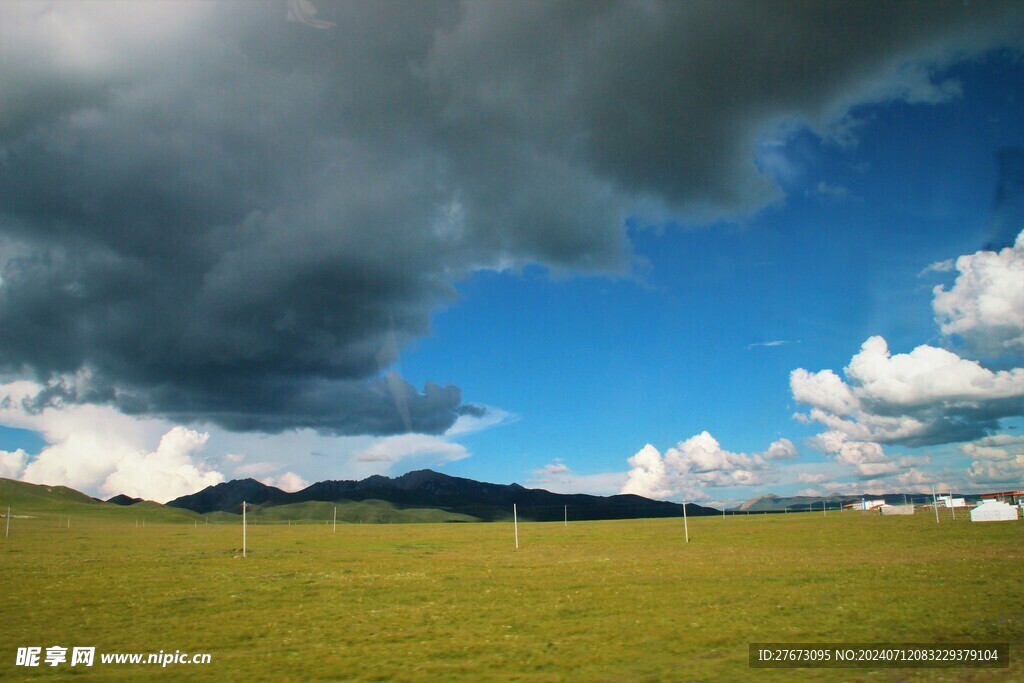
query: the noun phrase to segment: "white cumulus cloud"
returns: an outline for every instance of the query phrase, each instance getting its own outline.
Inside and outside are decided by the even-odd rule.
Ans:
[[[959,337],[968,349],[985,356],[1018,355],[1024,352],[1024,230],[1017,237],[1014,245],[998,252],[986,251],[960,256],[954,264],[959,274],[949,290],[940,285],[934,288],[933,307],[936,321],[943,335]]]
[[[109,475],[116,471],[120,462],[131,458],[138,453],[142,447],[139,440],[130,435],[110,428],[120,422],[116,416],[107,414],[107,410],[89,406],[80,410],[54,411],[43,417],[48,426],[54,429],[41,432],[49,444],[26,466],[21,479],[34,483],[53,485],[65,485],[82,491],[98,491]],[[93,424],[88,423],[89,413],[97,419]],[[103,418],[113,418],[109,423]]]
[[[827,454],[835,455],[837,462],[853,469],[860,478],[868,479],[897,473],[900,468],[896,461],[886,455],[881,445],[873,442],[852,440],[846,433],[832,430],[818,435],[808,440],[811,446]]]
[[[163,436],[156,451],[149,453],[136,452],[122,456],[117,462],[115,471],[109,474],[102,485],[102,490],[109,495],[123,494],[164,502],[180,496],[190,494],[209,486],[224,482],[224,476],[218,472],[207,470],[194,462],[193,455],[202,449],[210,436],[177,425]]]
[[[800,402],[812,405],[838,415],[849,415],[856,411],[859,405],[850,388],[842,379],[831,370],[827,369],[816,373],[812,373],[800,368],[793,371],[791,375],[791,387],[794,399]]]
[[[28,455],[22,448],[12,452],[3,450],[0,450],[0,477],[14,479],[19,478],[28,460]]]
[[[90,494],[108,496],[120,493],[162,502],[224,480],[222,475],[206,465],[200,455],[208,436],[162,420],[131,418],[108,406],[84,405],[52,406],[40,411],[25,410],[22,400],[41,388],[30,382],[14,382],[0,385],[0,424],[37,432],[47,444],[37,455],[3,459],[6,463],[16,465],[24,460],[24,467],[16,476],[30,483],[68,486]]]
[[[819,447],[857,469],[859,476],[884,473],[892,468],[881,460],[879,444],[928,445],[975,441],[998,431],[1002,419],[1024,415],[1024,368],[993,369],[962,354],[973,351],[985,358],[1013,359],[1016,352],[1024,351],[1024,231],[1012,246],[998,252],[982,251],[957,258],[954,265],[959,274],[951,288],[935,287],[933,303],[936,321],[946,339],[963,342],[964,352],[923,344],[906,353],[892,354],[883,336],[870,336],[844,369],[844,378],[829,368],[815,373],[799,367],[790,374],[790,387],[794,400],[811,408],[794,416],[804,422],[819,422],[829,431],[817,437]],[[934,263],[922,273],[953,270],[954,261]],[[840,433],[844,444],[830,449],[824,446]]]
[[[652,444],[647,444],[627,461],[632,468],[629,472],[627,481],[620,493],[639,495],[650,498],[664,498],[674,494],[674,488],[666,485],[668,481],[665,464],[659,451]]]
[[[884,338],[875,335],[867,340],[845,369],[845,381],[830,369],[812,373],[800,368],[791,372],[790,383],[793,399],[811,405],[811,410],[801,417],[806,421],[816,421],[854,440],[915,445],[956,442],[981,437],[996,427],[998,419],[1021,414],[1024,409],[1024,368],[994,371],[945,349],[922,344],[907,354],[891,354]]]
[[[678,495],[693,499],[706,498],[705,487],[755,486],[776,481],[777,473],[772,461],[796,457],[798,453],[794,445],[787,439],[776,440],[764,452],[752,454],[730,452],[722,448],[719,442],[708,432],[704,431],[668,449],[663,455],[652,445],[648,444],[628,460],[632,468],[621,491],[651,498],[663,498]]]
[[[938,403],[950,405],[967,404],[1024,396],[1024,369],[994,372],[983,367],[978,362],[965,359],[947,350],[926,345],[917,346],[910,354],[891,355],[884,337],[876,336],[868,339],[846,369],[847,376],[856,386],[854,393],[862,404],[890,409],[909,410]]]
[[[261,481],[269,486],[273,486],[287,492],[295,492],[306,488],[311,484],[299,475],[291,471],[287,471],[279,475],[270,477],[264,477]]]

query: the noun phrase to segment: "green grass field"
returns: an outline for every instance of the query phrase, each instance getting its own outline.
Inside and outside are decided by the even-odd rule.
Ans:
[[[91,514],[81,501],[68,529],[55,514],[13,519],[10,538],[0,540],[3,599],[0,603],[0,679],[72,678],[85,680],[642,681],[1024,681],[1021,653],[1024,642],[1024,523],[975,524],[924,515],[885,518],[859,512],[689,519],[690,544],[683,543],[682,519],[520,524],[520,550],[514,550],[511,524],[353,524],[250,524],[247,558],[241,558],[241,527],[236,523],[158,523],[154,518],[142,529],[132,508]],[[749,669],[748,642],[1011,642],[1011,669]],[[18,646],[96,646],[94,667],[15,667]],[[99,652],[210,652],[210,665],[100,665]]]
[[[462,514],[448,512],[437,509],[431,509],[400,507],[390,502],[378,500],[342,501],[337,503],[313,501],[253,509],[251,520],[256,523],[310,523],[323,524],[330,519],[333,525],[335,507],[337,512],[337,521],[347,523],[418,523],[451,522],[480,522],[477,518]]]

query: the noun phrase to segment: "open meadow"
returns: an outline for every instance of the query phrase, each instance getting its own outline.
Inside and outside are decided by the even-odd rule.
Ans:
[[[173,510],[174,522],[158,521],[166,512],[157,509],[142,527],[138,509],[116,513],[71,515],[70,529],[60,513],[13,519],[10,535],[0,547],[3,599],[0,603],[0,678],[100,680],[607,681],[1024,681],[1020,647],[1024,642],[1024,523],[977,524],[919,513],[911,517],[885,517],[857,512],[690,518],[690,543],[684,543],[682,519],[519,524],[520,550],[514,549],[512,524],[337,524],[249,524],[246,559],[241,557],[242,529],[238,522],[204,524],[201,517]],[[747,643],[760,642],[1010,642],[1011,669],[750,669]],[[96,647],[94,666],[16,666],[17,647]],[[162,652],[211,653],[210,665],[101,665],[99,653]]]

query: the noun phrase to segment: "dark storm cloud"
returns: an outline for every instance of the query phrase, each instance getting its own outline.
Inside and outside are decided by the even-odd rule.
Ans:
[[[1024,148],[1016,147],[1004,147],[997,154],[998,179],[993,204],[993,210],[987,233],[987,237],[983,249],[997,251],[1013,245],[1017,236],[1024,227]]]
[[[622,221],[630,211],[683,211],[710,217],[748,213],[779,197],[780,190],[757,165],[757,142],[787,124],[835,132],[853,105],[892,98],[938,102],[956,91],[955,84],[933,81],[933,71],[957,56],[1020,41],[1021,15],[1018,3],[936,3],[381,2],[317,3],[318,19],[335,25],[326,31],[288,20],[284,2],[87,4],[38,2],[0,5],[0,336],[0,367],[5,378],[28,376],[49,385],[38,401],[109,402],[130,413],[212,421],[231,429],[275,431],[299,426],[337,433],[443,432],[467,407],[456,388],[427,385],[422,393],[387,370],[404,344],[428,333],[431,312],[455,300],[453,284],[476,270],[538,263],[560,271],[624,272],[632,256]]]

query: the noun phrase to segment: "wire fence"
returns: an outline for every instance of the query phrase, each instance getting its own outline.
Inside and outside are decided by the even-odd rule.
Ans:
[[[580,496],[586,503],[531,502],[525,495],[525,500],[500,501],[462,505],[396,503],[373,499],[357,501],[312,501],[318,508],[287,510],[289,505],[247,504],[248,524],[264,526],[331,525],[356,523],[463,522],[513,522],[513,504],[520,522],[568,523],[582,521],[672,518],[683,518],[683,501],[655,501],[632,496],[604,498]],[[733,499],[685,500],[686,516],[692,518],[720,517],[725,518],[764,515],[814,514],[826,516],[846,511],[878,512],[881,505],[934,510],[944,518],[967,519],[978,495],[932,494],[900,494],[874,498],[867,496],[841,496],[801,500],[764,498],[752,500]],[[165,513],[186,511],[167,508],[160,510],[148,509],[128,518],[133,526],[143,529],[149,523],[192,521],[195,526],[213,524],[231,524],[240,522],[242,509],[240,504],[236,509],[203,513],[196,519],[173,519]],[[67,529],[72,528],[71,514],[50,512],[44,515],[54,524]],[[11,535],[11,520],[23,516],[4,507],[0,508],[5,538]]]

